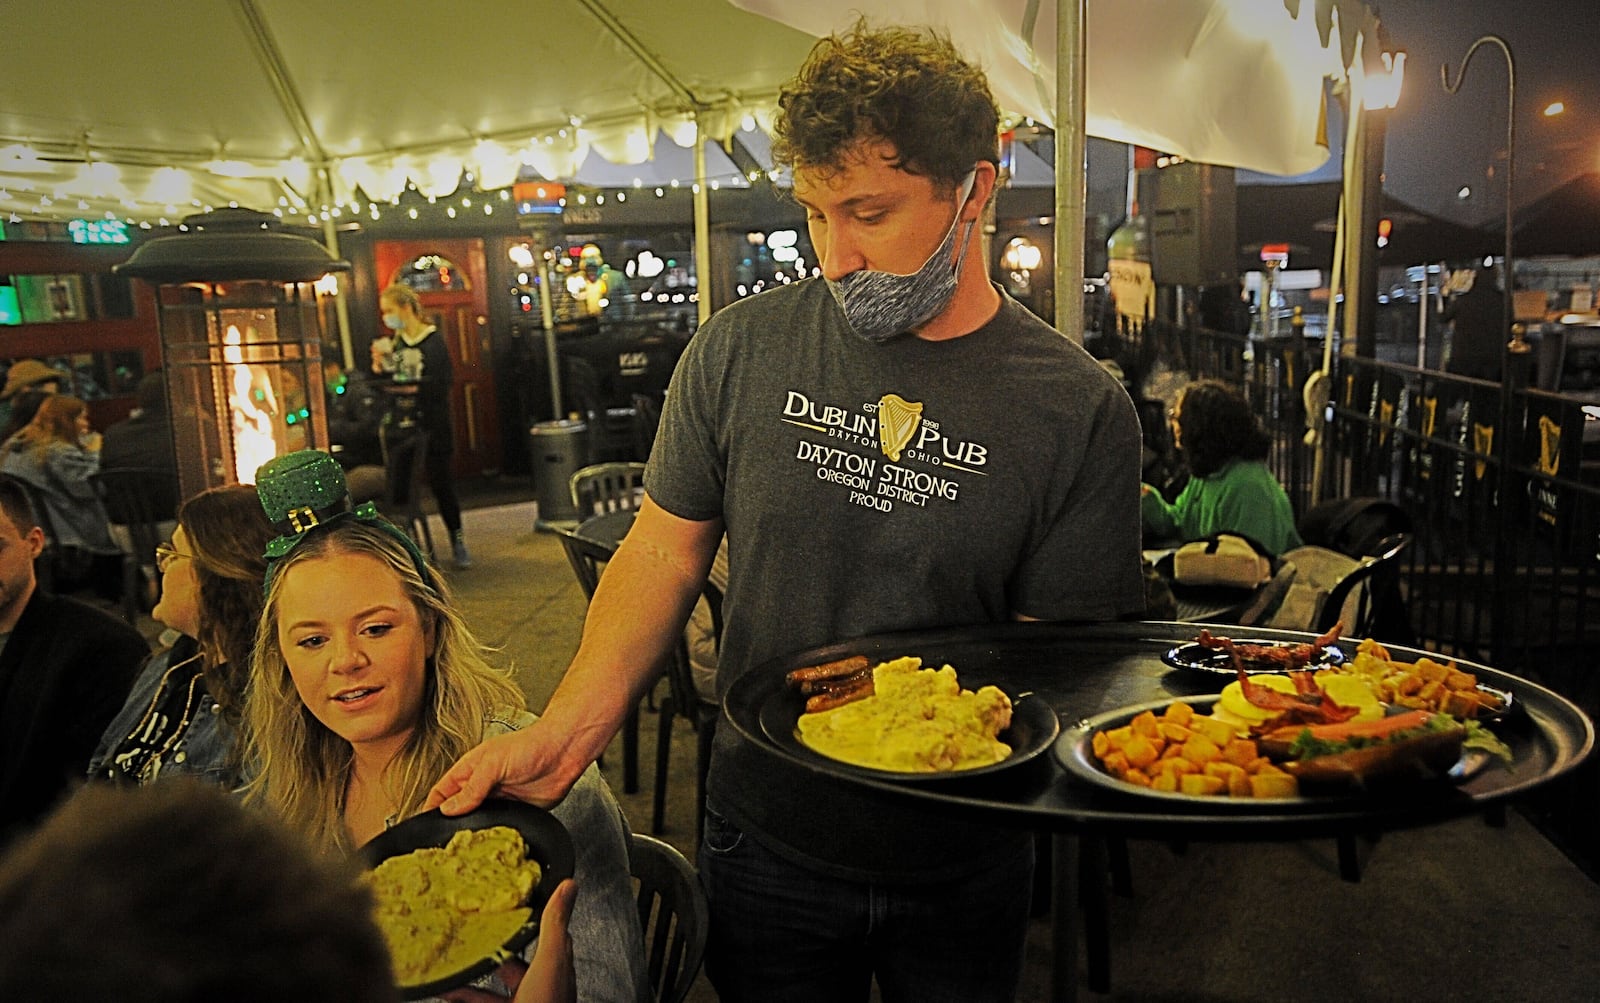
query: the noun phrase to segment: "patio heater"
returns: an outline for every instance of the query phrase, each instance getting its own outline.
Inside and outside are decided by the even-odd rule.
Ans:
[[[189,216],[183,222],[189,231],[144,243],[115,271],[156,285],[163,362],[182,498],[224,483],[253,483],[256,468],[273,457],[300,449],[328,447],[321,362],[321,317],[314,282],[325,274],[350,268],[313,240],[281,231],[276,217],[253,210],[230,208]]]

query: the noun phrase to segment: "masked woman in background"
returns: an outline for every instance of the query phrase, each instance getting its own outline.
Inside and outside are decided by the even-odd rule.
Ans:
[[[349,512],[338,465],[326,454],[304,451],[276,459],[257,474],[257,491],[282,535],[270,544],[267,595],[260,623],[245,718],[249,769],[246,799],[274,811],[327,852],[351,852],[399,821],[421,812],[431,786],[456,759],[484,738],[523,728],[534,719],[510,674],[491,667],[456,609],[446,582],[422,557],[413,540],[366,505]],[[628,826],[604,781],[592,767],[553,812],[571,834],[577,854],[575,876],[580,890],[570,929],[580,999],[636,1003],[644,975],[642,936],[628,871]],[[293,512],[302,526],[309,512],[313,527],[298,533],[288,517]]]
[[[264,551],[275,534],[251,485],[227,485],[200,492],[181,506],[172,540],[157,549],[156,563],[162,575],[161,597],[150,615],[179,635],[171,646],[151,656],[118,715],[112,720],[90,764],[90,777],[140,785],[173,774],[196,774],[231,789],[239,783],[237,742],[255,629],[263,603]]]

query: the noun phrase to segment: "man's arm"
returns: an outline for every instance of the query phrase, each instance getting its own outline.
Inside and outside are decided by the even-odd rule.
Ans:
[[[719,520],[693,522],[670,514],[646,497],[636,522],[605,569],[589,607],[578,652],[540,718],[526,729],[486,741],[461,758],[432,789],[427,806],[442,805],[447,815],[467,812],[493,793],[543,805],[557,803],[598,756],[652,681],[680,634],[692,604],[699,595],[723,528]]]

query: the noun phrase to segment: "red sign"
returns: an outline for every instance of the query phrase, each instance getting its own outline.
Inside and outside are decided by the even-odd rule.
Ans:
[[[536,182],[516,182],[512,188],[513,198],[518,202],[552,202],[563,198],[566,193],[565,185],[558,182],[540,181]]]

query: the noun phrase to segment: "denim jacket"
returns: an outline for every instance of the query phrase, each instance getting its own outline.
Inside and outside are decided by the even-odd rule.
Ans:
[[[228,763],[236,733],[225,722],[201,675],[198,642],[183,635],[173,646],[150,657],[121,709],[106,730],[89,764],[90,778],[145,785],[163,776],[184,775],[197,776],[231,790],[239,779]]]

